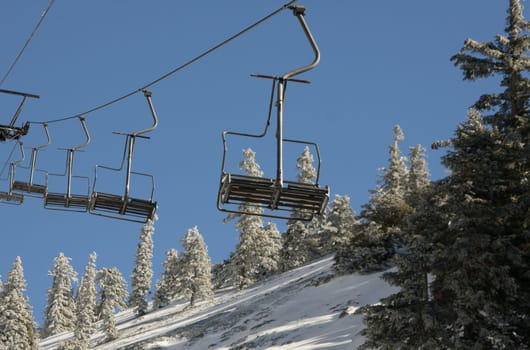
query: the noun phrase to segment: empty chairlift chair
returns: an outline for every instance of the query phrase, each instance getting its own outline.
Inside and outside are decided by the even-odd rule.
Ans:
[[[79,212],[87,212],[89,208],[90,198],[90,179],[85,176],[73,176],[74,158],[75,153],[90,143],[90,138],[84,117],[79,117],[86,139],[84,143],[78,145],[67,149],[62,149],[67,152],[66,163],[66,168],[64,174],[49,174],[49,176],[57,176],[66,177],[67,181],[66,192],[46,192],[44,199],[44,206],[46,209]],[[75,179],[79,179],[87,183],[87,190],[86,194],[76,193],[77,194],[72,193],[72,181]]]
[[[23,145],[21,142],[17,141],[21,153],[21,157],[19,160],[9,163],[9,174],[8,178],[9,186],[8,191],[0,191],[0,202],[2,203],[19,205],[23,203],[24,195],[13,191],[13,185],[15,174],[15,170],[18,164],[24,160],[24,154]]]
[[[258,135],[235,132],[223,132],[224,151],[223,155],[221,179],[218,193],[217,208],[222,211],[241,214],[257,215],[276,218],[306,220],[311,220],[314,215],[323,215],[329,199],[329,187],[320,187],[318,183],[320,170],[320,157],[318,147],[316,143],[298,140],[287,139],[283,138],[283,110],[285,95],[285,88],[288,81],[308,83],[308,81],[293,78],[294,76],[312,69],[318,64],[320,57],[320,52],[309,30],[304,18],[305,7],[292,6],[293,13],[298,19],[313,49],[315,57],[312,63],[289,72],[279,77],[263,75],[253,75],[262,78],[274,79],[269,110],[269,119],[264,132]],[[227,150],[226,135],[234,135],[250,137],[262,137],[266,134],[270,120],[274,95],[276,87],[277,127],[276,133],[277,155],[277,169],[276,178],[266,178],[229,173],[225,171],[225,162]],[[315,183],[305,183],[290,181],[284,181],[283,174],[283,142],[292,142],[312,145],[316,148],[318,165],[317,177]],[[244,204],[265,209],[256,214],[256,211],[246,210]]]
[[[41,197],[45,197],[47,194],[47,172],[42,170],[36,169],[36,164],[38,152],[42,149],[50,145],[51,141],[48,129],[48,126],[45,122],[43,125],[47,141],[45,144],[37,146],[32,148],[32,152],[29,167],[20,166],[20,168],[24,168],[28,169],[29,175],[27,181],[19,180],[14,179],[13,186],[13,190],[22,194],[33,196]],[[44,173],[44,183],[35,183],[34,178],[35,172]]]
[[[97,215],[129,221],[144,223],[155,218],[157,203],[153,201],[154,185],[154,177],[149,174],[132,171],[132,162],[136,137],[148,139],[150,138],[142,135],[153,130],[158,126],[158,120],[151,99],[151,91],[143,91],[147,101],[153,120],[153,124],[151,127],[131,133],[115,133],[126,137],[124,152],[120,167],[115,168],[98,165],[96,166],[90,211],[90,213]],[[114,194],[98,191],[97,189],[98,169],[105,169],[118,172],[122,171],[125,166],[125,188],[123,194]],[[130,195],[131,174],[150,178],[151,185],[151,191],[149,198],[137,198]]]
[[[4,141],[12,139],[18,139],[22,136],[26,135],[29,129],[29,124],[27,123],[20,127],[15,126],[16,121],[18,118],[22,110],[22,108],[27,98],[34,98],[38,99],[40,96],[32,94],[10,90],[0,89],[0,93],[21,96],[22,99],[17,109],[11,119],[10,123],[7,125],[0,125],[0,141]]]

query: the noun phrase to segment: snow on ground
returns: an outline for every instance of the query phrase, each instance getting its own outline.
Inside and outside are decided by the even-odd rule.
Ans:
[[[213,302],[188,308],[186,303],[177,303],[137,318],[130,309],[117,315],[119,338],[111,342],[103,343],[103,333],[96,333],[92,339],[96,350],[132,349],[171,350],[242,349],[331,349],[336,350],[355,349],[364,341],[358,332],[362,329],[362,316],[353,314],[360,306],[374,303],[397,290],[380,279],[381,273],[366,275],[350,275],[332,278],[333,257],[328,257],[308,265],[274,277],[243,291],[227,290],[217,292]],[[53,350],[63,341],[71,337],[71,332],[41,340],[42,350]]]

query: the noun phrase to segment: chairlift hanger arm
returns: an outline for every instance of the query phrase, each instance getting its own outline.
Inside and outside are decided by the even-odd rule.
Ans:
[[[26,97],[34,98],[39,99],[40,97],[39,95],[31,94],[17,91],[2,89],[0,89],[0,93],[4,93],[16,95]]]

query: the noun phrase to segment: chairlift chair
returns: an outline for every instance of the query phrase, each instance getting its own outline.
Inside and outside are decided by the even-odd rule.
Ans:
[[[149,174],[132,171],[132,162],[135,142],[136,138],[140,138],[149,139],[149,137],[142,135],[154,130],[158,124],[158,119],[151,100],[152,92],[145,90],[143,92],[148,104],[153,120],[153,125],[145,129],[139,130],[132,133],[125,133],[115,132],[115,134],[122,135],[126,137],[122,161],[119,168],[114,168],[100,165],[96,165],[90,211],[91,214],[134,222],[144,223],[155,218],[157,203],[153,201],[154,187],[154,177]],[[96,186],[98,175],[98,169],[105,169],[118,172],[123,170],[126,163],[125,178],[125,189],[123,194],[114,194],[97,191]],[[150,178],[151,184],[151,191],[149,198],[135,198],[130,195],[131,174]]]
[[[44,206],[46,209],[78,212],[87,212],[90,205],[90,179],[85,176],[74,176],[73,174],[74,158],[75,152],[79,151],[84,147],[89,144],[90,138],[84,117],[79,117],[85,136],[85,142],[71,148],[60,150],[65,150],[67,154],[66,161],[66,168],[64,174],[49,174],[49,176],[61,176],[67,178],[67,185],[65,193],[55,192],[46,192],[44,196]],[[87,194],[72,194],[72,183],[73,179],[81,179],[87,183]]]
[[[43,127],[46,135],[47,141],[45,144],[33,147],[32,150],[31,158],[29,167],[20,166],[20,168],[25,168],[29,169],[29,176],[28,181],[16,180],[13,183],[13,190],[27,195],[31,195],[41,197],[45,197],[47,194],[47,179],[48,175],[46,171],[42,170],[36,169],[36,165],[37,155],[40,150],[50,145],[51,141],[48,129],[48,125],[44,122]],[[44,184],[39,184],[34,182],[34,176],[36,171],[44,173],[46,179]]]
[[[315,57],[312,63],[289,72],[279,77],[264,75],[252,75],[255,77],[273,79],[273,85],[269,110],[269,118],[264,132],[258,135],[245,133],[225,131],[222,135],[224,148],[221,176],[217,202],[217,208],[221,211],[240,214],[257,215],[274,218],[302,220],[306,221],[311,220],[315,215],[323,215],[329,199],[329,187],[320,187],[318,183],[320,174],[320,156],[317,143],[283,138],[283,109],[285,97],[285,89],[288,81],[305,83],[309,81],[292,78],[295,76],[314,68],[320,60],[320,52],[304,18],[305,8],[300,6],[292,6],[293,13],[298,19],[314,52]],[[276,141],[277,145],[277,168],[276,179],[229,173],[225,171],[225,163],[227,150],[226,135],[234,135],[248,137],[264,137],[267,131],[271,116],[274,93],[276,82],[277,86],[276,98],[277,118]],[[314,184],[283,180],[283,142],[292,142],[313,145],[317,152],[318,169],[316,180]],[[248,204],[266,209],[268,211],[258,212],[245,209],[244,204]],[[273,215],[273,211],[281,212]]]
[[[8,204],[14,204],[18,205],[22,204],[24,199],[24,195],[13,191],[13,183],[15,175],[15,171],[17,164],[23,161],[25,157],[24,153],[23,144],[17,140],[17,143],[19,146],[21,154],[21,158],[9,164],[9,175],[8,179],[9,183],[9,187],[8,191],[0,191],[0,202]]]
[[[13,95],[22,96],[22,99],[17,109],[11,119],[10,123],[7,125],[0,125],[0,141],[4,141],[14,139],[18,139],[22,136],[26,135],[29,129],[29,123],[25,123],[22,127],[16,127],[15,124],[21,112],[23,106],[27,98],[34,98],[38,99],[40,96],[32,94],[10,90],[0,89],[0,93],[4,93]]]

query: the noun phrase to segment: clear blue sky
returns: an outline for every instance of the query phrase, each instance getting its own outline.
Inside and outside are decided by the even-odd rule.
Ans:
[[[486,42],[504,30],[508,1],[460,0],[435,1],[402,1],[300,0],[297,4],[307,6],[306,19],[323,53],[319,67],[299,78],[310,79],[312,84],[290,84],[287,92],[284,136],[317,141],[322,153],[321,185],[330,185],[332,194],[349,195],[355,212],[369,199],[368,190],[375,188],[378,168],[386,166],[393,125],[400,124],[407,138],[401,145],[403,153],[418,143],[428,148],[433,141],[449,138],[479,94],[499,89],[495,82],[467,83],[448,59],[459,50],[467,37]],[[166,250],[177,247],[187,229],[197,225],[206,240],[213,263],[224,260],[234,249],[238,235],[233,223],[223,224],[224,214],[215,210],[222,152],[221,131],[228,130],[259,132],[264,128],[271,82],[249,77],[251,73],[278,75],[312,60],[312,53],[295,17],[287,10],[250,32],[152,88],[154,102],[160,121],[150,140],[138,140],[133,169],[154,174],[156,181],[155,197],[159,204],[155,235],[155,282],[159,277]],[[43,121],[76,115],[141,87],[215,45],[283,5],[286,1],[257,0],[193,1],[71,1],[57,0],[17,65],[1,87],[41,95],[40,100],[29,100],[19,120]],[[81,274],[91,252],[98,252],[98,267],[118,267],[128,279],[131,273],[141,225],[84,214],[45,210],[40,199],[28,198],[22,206],[0,205],[1,216],[0,273],[4,281],[15,257],[21,255],[28,284],[28,293],[37,321],[41,321],[51,279],[47,274],[60,251],[70,258],[76,270]],[[139,94],[86,116],[92,142],[76,159],[74,174],[92,176],[96,164],[115,166],[121,160],[123,140],[112,131],[130,131],[150,125],[150,114],[143,95]],[[3,76],[38,20],[49,1],[4,1],[0,8],[0,72]],[[40,156],[37,166],[52,172],[64,171],[65,153],[56,148],[70,147],[83,141],[80,123],[73,121],[50,124],[52,143]],[[272,131],[264,144],[243,143],[230,145],[232,166],[241,158],[242,147],[253,147],[266,176],[274,177],[275,151]],[[445,175],[439,160],[444,151],[427,151],[433,180]],[[18,99],[10,96],[0,96],[2,124],[7,123]],[[43,142],[43,130],[35,124],[23,141],[27,147]],[[302,150],[287,149],[285,159],[286,176],[293,174],[294,160]],[[0,143],[1,163],[5,161],[14,144]],[[111,192],[122,193],[121,177],[108,184]],[[52,190],[64,192],[67,184],[56,179]],[[133,191],[143,192],[144,183],[132,183]],[[0,181],[1,190],[5,190],[8,182]]]

